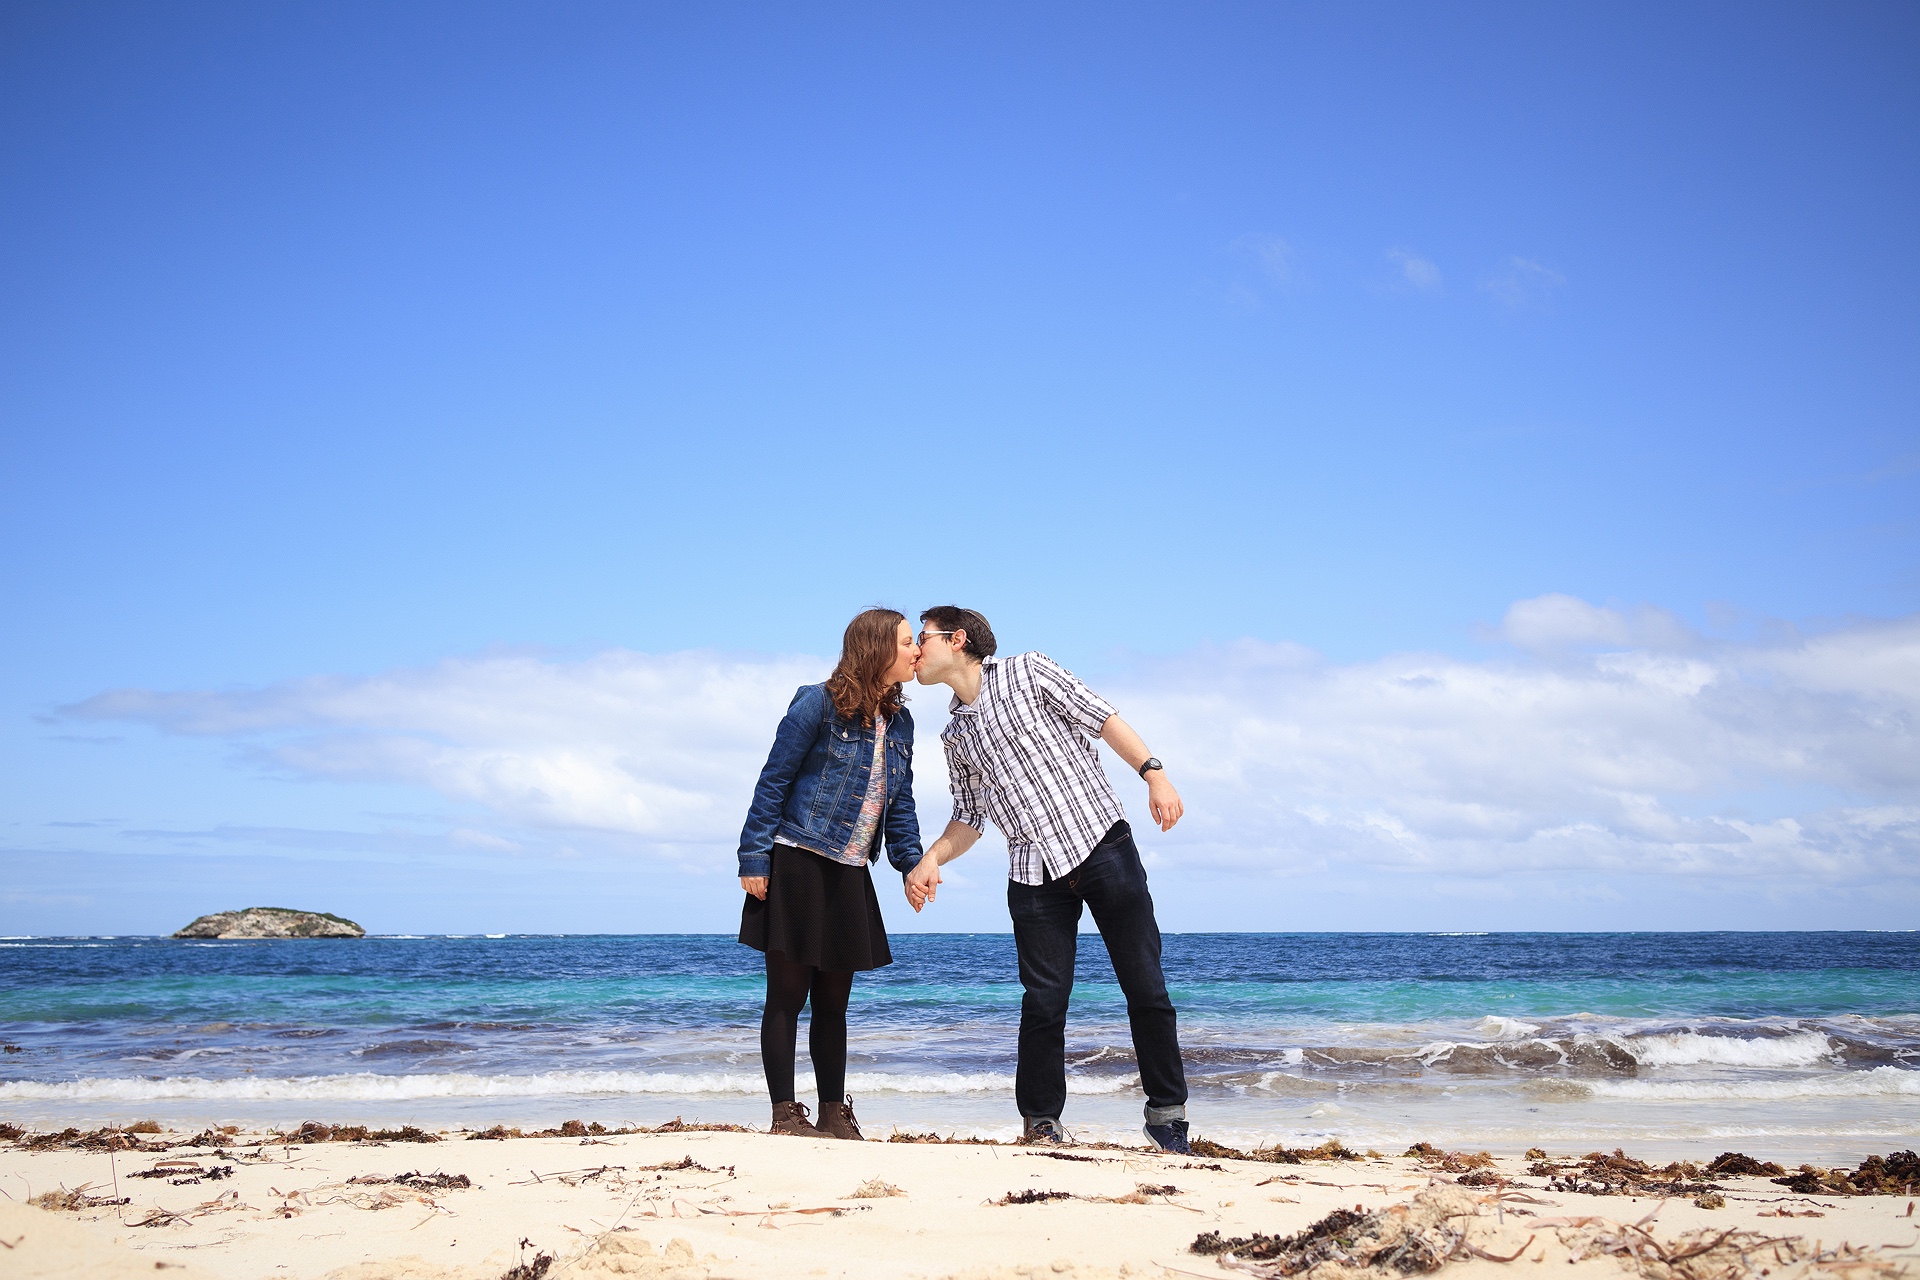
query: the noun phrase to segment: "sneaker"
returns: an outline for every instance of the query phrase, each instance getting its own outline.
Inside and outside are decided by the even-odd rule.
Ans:
[[[1192,1155],[1188,1139],[1188,1121],[1181,1119],[1158,1124],[1148,1124],[1144,1126],[1144,1133],[1160,1150],[1174,1154]]]
[[[826,1136],[809,1121],[809,1108],[795,1101],[773,1103],[771,1130],[773,1134],[819,1138]]]
[[[1050,1118],[1025,1118],[1021,1144],[1068,1145],[1070,1139],[1058,1121]]]
[[[824,1107],[821,1119],[817,1126],[818,1132],[829,1138],[860,1141],[863,1137],[854,1114],[850,1096],[843,1102]]]

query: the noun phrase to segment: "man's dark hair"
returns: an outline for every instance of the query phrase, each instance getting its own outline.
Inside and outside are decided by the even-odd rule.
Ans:
[[[990,625],[985,617],[976,611],[952,605],[940,605],[921,612],[920,619],[923,624],[931,623],[934,630],[966,632],[962,651],[977,659],[994,655],[997,649],[997,643]]]

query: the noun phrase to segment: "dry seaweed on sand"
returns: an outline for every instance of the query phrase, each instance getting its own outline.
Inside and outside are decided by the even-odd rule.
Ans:
[[[1884,1157],[1870,1155],[1852,1172],[1841,1169],[1824,1169],[1804,1164],[1794,1174],[1771,1178],[1774,1182],[1802,1195],[1910,1195],[1920,1183],[1920,1157],[1912,1150],[1893,1152]]]
[[[436,1172],[427,1175],[417,1171],[411,1171],[388,1178],[372,1175],[364,1175],[348,1179],[347,1185],[371,1186],[376,1185],[396,1185],[415,1190],[436,1191],[473,1188],[474,1184],[468,1175]]]
[[[1074,1193],[1054,1190],[1026,1189],[1018,1191],[1010,1191],[993,1203],[997,1206],[1009,1206],[1037,1204],[1057,1200],[1068,1200],[1077,1198]]]
[[[998,1146],[1003,1144],[994,1140],[954,1135],[943,1136],[931,1131],[918,1133],[896,1129],[885,1140],[894,1143],[936,1144],[947,1145],[983,1145]]]
[[[1204,1138],[1197,1138],[1190,1141],[1190,1154],[1211,1159],[1230,1159],[1282,1164],[1297,1164],[1312,1160],[1356,1160],[1362,1157],[1334,1138],[1314,1148],[1289,1148],[1279,1144],[1270,1147],[1244,1151]]]
[[[1576,1163],[1535,1162],[1528,1172],[1548,1179],[1547,1191],[1605,1196],[1614,1195],[1668,1197],[1692,1197],[1711,1192],[1721,1192],[1725,1189],[1709,1181],[1701,1181],[1703,1170],[1692,1162],[1674,1162],[1657,1168],[1627,1155],[1618,1147],[1611,1155],[1593,1151]]]
[[[101,1197],[85,1194],[94,1184],[89,1183],[70,1190],[63,1186],[59,1190],[44,1192],[28,1201],[33,1206],[52,1211],[74,1211],[96,1208],[124,1206],[130,1204],[130,1198]]]
[[[879,1178],[873,1178],[864,1182],[853,1192],[846,1197],[852,1199],[875,1199],[906,1196],[906,1191]]]
[[[553,1255],[543,1252],[537,1252],[531,1262],[521,1261],[503,1273],[499,1280],[542,1280],[552,1266],[555,1260]]]
[[[1786,1175],[1786,1170],[1775,1162],[1763,1162],[1738,1152],[1724,1152],[1706,1166],[1704,1171],[1708,1176],[1731,1177],[1746,1176],[1777,1177]]]
[[[275,1141],[290,1144],[316,1144],[336,1142],[435,1143],[442,1140],[439,1136],[410,1125],[395,1129],[375,1130],[363,1125],[332,1125],[309,1121],[290,1133],[276,1133]],[[218,1145],[198,1140],[186,1145]]]
[[[15,1142],[30,1151],[77,1150],[92,1152],[133,1151],[147,1153],[163,1153],[169,1148],[166,1143],[151,1144],[142,1142],[136,1134],[124,1128],[106,1127],[88,1132],[70,1126],[62,1131],[36,1134],[22,1132]]]
[[[1403,1153],[1403,1158],[1414,1158],[1425,1168],[1466,1175],[1458,1180],[1464,1185],[1496,1185],[1504,1180],[1488,1173],[1496,1162],[1489,1151],[1470,1153],[1455,1151],[1444,1151],[1428,1142],[1418,1142]]]

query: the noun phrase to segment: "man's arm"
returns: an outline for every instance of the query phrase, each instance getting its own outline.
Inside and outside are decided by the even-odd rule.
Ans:
[[[1183,803],[1162,768],[1146,774],[1150,814],[1163,831],[1170,830],[1184,813]],[[1135,771],[1151,757],[1151,753],[1135,730],[1115,713],[1107,718],[1100,731],[1100,738]]]
[[[980,831],[958,820],[950,820],[944,832],[933,842],[920,862],[907,876],[905,890],[909,901],[916,913],[935,898],[940,880],[939,867],[965,854],[981,837]]]

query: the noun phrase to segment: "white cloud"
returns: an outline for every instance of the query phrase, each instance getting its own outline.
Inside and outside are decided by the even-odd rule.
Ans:
[[[1607,874],[1768,877],[1801,884],[1856,883],[1920,871],[1920,616],[1747,645],[1709,641],[1658,609],[1617,610],[1554,594],[1512,605],[1498,631],[1513,650],[1485,661],[1422,653],[1335,664],[1297,646],[1247,641],[1143,665],[1098,683],[1171,765],[1191,815],[1162,845],[1201,865],[1295,875],[1329,869],[1426,871],[1444,877],[1544,874],[1593,889]],[[609,652],[571,662],[521,656],[469,658],[365,679],[309,679],[239,693],[117,691],[67,709],[71,717],[145,722],[167,732],[227,738],[304,777],[417,784],[491,814],[491,823],[462,819],[455,844],[503,850],[538,828],[601,831],[641,849],[733,841],[773,729],[795,686],[824,676],[822,658]],[[921,743],[915,761],[926,829],[945,819],[944,774],[935,735],[944,719],[944,690],[914,691]]]
[[[1509,258],[1491,275],[1481,281],[1481,289],[1503,304],[1517,310],[1541,304],[1558,288],[1566,283],[1564,276],[1539,262],[1515,256]]]
[[[1386,256],[1399,267],[1404,282],[1414,288],[1423,291],[1437,291],[1442,286],[1442,274],[1435,264],[1404,247],[1398,247],[1388,251]]]

